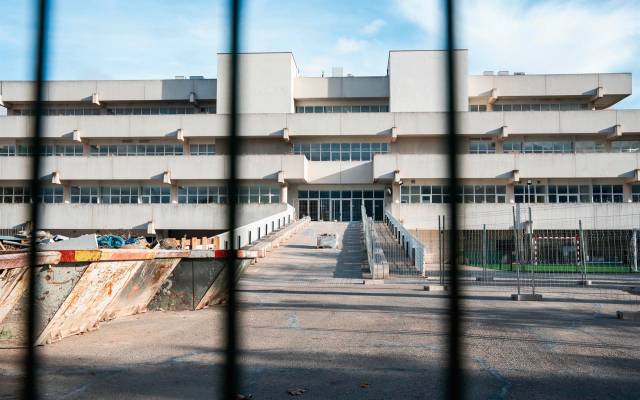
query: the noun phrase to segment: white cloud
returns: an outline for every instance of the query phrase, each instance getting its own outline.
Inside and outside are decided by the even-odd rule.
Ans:
[[[340,37],[337,42],[336,46],[336,50],[340,53],[345,54],[357,53],[363,50],[367,47],[368,43],[366,40],[361,40],[343,37]]]
[[[373,20],[367,24],[361,29],[361,33],[367,35],[373,35],[375,34],[386,24],[384,20],[378,18]]]

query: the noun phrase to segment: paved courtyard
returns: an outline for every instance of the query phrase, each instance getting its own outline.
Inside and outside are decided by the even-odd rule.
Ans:
[[[440,292],[424,292],[415,284],[362,285],[361,272],[363,257],[359,249],[360,225],[352,223],[312,223],[280,248],[250,268],[240,282],[242,394],[258,399],[290,399],[289,389],[304,389],[302,399],[409,399],[442,398],[446,337],[446,297]],[[514,302],[507,300],[510,289],[476,288],[465,292],[464,342],[466,386],[471,399],[621,399],[640,398],[640,323],[615,319],[616,309],[638,309],[638,304],[626,304],[632,298],[617,291],[564,289],[546,292],[544,302]],[[40,373],[44,397],[52,399],[109,398],[125,399],[216,398],[219,392],[223,346],[221,339],[223,307],[194,312],[155,312],[119,319],[102,325],[99,330],[39,348],[43,363]],[[0,350],[0,399],[14,398],[20,384],[20,350]],[[315,249],[315,233],[337,231],[345,242],[342,249]]]

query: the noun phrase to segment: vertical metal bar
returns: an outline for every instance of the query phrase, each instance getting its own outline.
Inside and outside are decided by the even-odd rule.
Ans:
[[[483,281],[486,281],[486,275],[487,253],[487,237],[486,224],[483,224],[482,241],[482,261],[483,271],[482,278],[483,276]]]
[[[445,281],[445,274],[446,246],[446,242],[444,241],[446,229],[446,225],[445,216],[444,214],[442,217],[442,230],[441,235],[442,241],[441,239],[442,249],[442,264],[441,285],[445,286],[444,285]]]
[[[441,224],[441,217],[442,216],[438,215],[438,251],[439,271],[439,276],[440,284],[442,284],[442,272],[443,274],[442,265],[442,248],[441,231],[442,233]]]
[[[633,272],[638,272],[638,254],[637,235],[638,231],[637,229],[633,229],[632,238],[632,253],[633,259],[632,264]]]
[[[450,247],[449,317],[448,348],[448,361],[446,394],[448,399],[461,399],[463,394],[461,390],[463,382],[461,363],[461,314],[459,297],[458,278],[458,173],[457,147],[456,100],[456,64],[454,52],[456,44],[454,18],[455,13],[454,0],[445,0],[446,40],[447,100],[448,110],[447,117],[448,185],[450,198],[449,207],[449,214],[451,219],[449,239]]]
[[[226,338],[224,375],[223,384],[223,399],[235,399],[239,392],[239,369],[237,363],[237,351],[239,330],[237,318],[236,279],[236,248],[240,243],[236,244],[237,198],[238,191],[237,178],[238,163],[237,156],[240,150],[240,144],[238,138],[239,119],[238,112],[240,98],[238,94],[239,84],[239,51],[241,28],[241,0],[230,0],[231,19],[230,30],[230,98],[229,163],[229,178],[227,182],[228,196],[228,226],[230,233],[230,250],[226,267],[228,272],[227,287]]]
[[[529,249],[528,253],[529,263],[531,269],[532,283],[532,294],[535,295],[536,284],[535,277],[535,268],[533,264],[533,259],[532,252],[533,248],[532,244],[533,244],[532,238],[533,238],[532,212],[531,207],[528,207],[528,217]]]
[[[587,280],[586,259],[586,246],[583,229],[581,220],[579,220],[579,230],[580,250],[581,254],[580,255],[582,271],[583,276],[582,279],[582,283],[586,285]]]
[[[517,274],[517,292],[518,296],[521,292],[520,271],[520,264],[518,246],[517,228],[515,211],[515,207],[512,207],[513,217],[513,225],[514,255],[514,260],[516,264]]]
[[[39,0],[37,4],[37,24],[35,56],[35,85],[34,90],[35,112],[31,144],[32,148],[31,167],[31,208],[30,213],[31,229],[29,261],[30,266],[26,325],[27,335],[27,347],[24,361],[25,375],[22,397],[26,399],[38,399],[38,391],[37,372],[38,362],[35,345],[36,339],[36,328],[38,317],[35,304],[37,288],[36,271],[36,233],[41,224],[41,218],[40,207],[38,203],[38,196],[41,191],[41,186],[39,177],[41,168],[40,149],[42,141],[42,117],[47,51],[48,7],[48,0]]]

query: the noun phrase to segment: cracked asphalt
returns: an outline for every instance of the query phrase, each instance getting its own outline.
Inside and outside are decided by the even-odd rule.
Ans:
[[[443,292],[424,292],[416,284],[361,285],[362,254],[358,248],[359,224],[313,223],[263,260],[251,267],[240,282],[242,394],[258,399],[289,399],[288,389],[304,389],[301,399],[419,399],[444,397],[447,300]],[[640,322],[616,320],[616,310],[639,310],[637,300],[620,292],[600,289],[548,289],[542,302],[515,302],[508,300],[511,291],[500,288],[473,287],[464,291],[464,382],[468,399],[640,399]],[[38,348],[42,363],[39,373],[43,399],[188,399],[219,398],[223,357],[222,306],[196,312],[154,312],[119,319],[102,325],[99,330]],[[21,350],[0,350],[0,399],[16,398],[21,380]],[[346,242],[341,250],[315,248],[315,233],[337,231]]]

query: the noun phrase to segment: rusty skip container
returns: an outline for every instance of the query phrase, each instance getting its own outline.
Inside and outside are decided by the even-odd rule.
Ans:
[[[203,309],[209,305],[218,303],[224,299],[224,291],[228,277],[226,270],[226,258],[230,250],[192,250],[189,258],[183,258],[159,290],[149,306],[151,310],[169,310],[174,311]],[[259,256],[263,252],[250,250],[236,250],[236,260],[235,277],[237,281],[244,270],[252,260]]]
[[[27,290],[29,281],[29,254],[25,252],[0,254],[0,347],[7,347],[2,343],[7,341],[16,334],[15,330],[2,324],[12,312],[18,302],[23,299]],[[37,254],[37,265],[40,267],[54,265],[59,263],[61,255],[57,252],[41,252]],[[21,325],[18,330],[24,330]]]
[[[162,285],[174,270],[183,257],[188,257],[191,251],[185,250],[160,250],[155,254],[155,259],[143,262],[119,293],[109,305],[102,316],[101,320],[110,320],[119,317],[146,312],[149,304]]]
[[[158,288],[163,282],[156,282],[166,276],[166,269],[171,267],[171,263],[161,266],[162,271],[157,275],[147,273],[158,265],[152,262],[160,255],[166,259],[180,259],[185,253],[168,254],[146,249],[98,249],[94,250],[59,250],[60,260],[58,264],[35,268],[37,284],[36,303],[38,310],[38,319],[36,328],[37,338],[36,344],[40,345],[58,340],[68,336],[96,329],[100,321],[111,313],[112,316],[127,315],[145,309],[151,296],[148,292]],[[12,347],[24,345],[26,337],[24,318],[26,314],[26,290],[4,319],[0,321],[0,331],[8,332],[0,340],[0,347]],[[141,274],[139,269],[145,269],[145,273]]]

